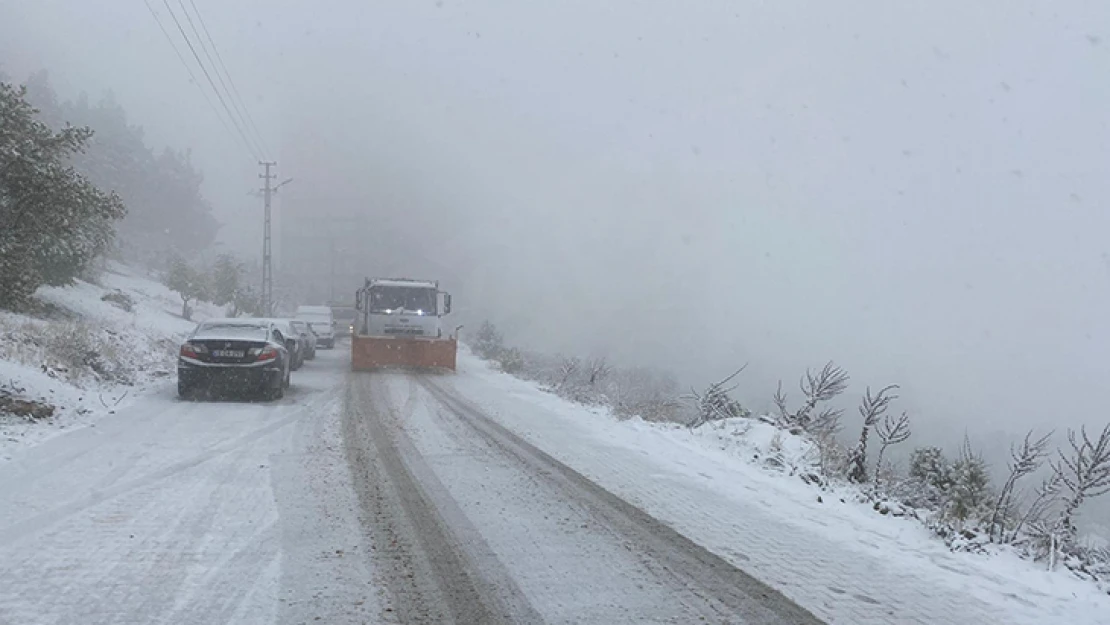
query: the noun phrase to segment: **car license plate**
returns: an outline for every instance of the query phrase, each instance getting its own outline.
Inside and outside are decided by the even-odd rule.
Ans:
[[[239,350],[214,350],[212,355],[218,358],[243,358],[246,352]]]

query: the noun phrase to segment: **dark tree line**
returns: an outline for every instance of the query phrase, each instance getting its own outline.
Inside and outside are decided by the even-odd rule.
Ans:
[[[191,164],[188,154],[166,149],[157,154],[145,145],[142,128],[128,124],[125,112],[110,94],[93,106],[84,95],[73,101],[60,102],[43,71],[20,86],[0,75],[0,307],[10,308],[24,306],[40,285],[66,285],[86,271],[94,260],[114,250],[133,260],[163,259],[167,250],[191,253],[211,245],[219,226],[199,190],[203,177]]]
[[[38,287],[44,284],[61,285],[69,283],[112,244],[114,223],[125,215],[125,206],[117,194],[101,190],[70,164],[72,157],[81,153],[93,134],[89,128],[68,126],[55,130],[36,118],[36,111],[27,101],[26,88],[0,81],[0,243],[0,307],[18,307],[25,304]]]
[[[95,104],[84,93],[71,101],[61,101],[52,88],[46,72],[39,72],[29,77],[26,84],[28,101],[39,110],[38,118],[54,129],[68,125],[91,127],[93,133],[82,152],[72,156],[71,163],[74,169],[99,188],[116,193],[127,209],[127,214],[118,225],[117,249],[129,259],[148,261],[163,257],[167,250],[188,254],[205,249],[214,241],[219,225],[211,213],[211,207],[201,193],[202,173],[192,164],[189,151],[178,151],[168,147],[158,151],[147,146],[143,129],[128,122],[127,113],[109,91]]]

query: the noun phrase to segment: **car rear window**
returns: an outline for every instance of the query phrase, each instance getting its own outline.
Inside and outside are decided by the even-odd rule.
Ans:
[[[253,324],[211,323],[205,323],[200,326],[195,334],[195,338],[204,338],[207,336],[217,336],[221,338],[237,338],[246,339],[263,340],[268,337],[268,326]]]

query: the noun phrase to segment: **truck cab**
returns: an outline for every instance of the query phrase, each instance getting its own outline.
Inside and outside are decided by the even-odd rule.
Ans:
[[[450,295],[439,291],[437,282],[397,279],[372,279],[360,293],[359,309],[362,313],[358,321],[362,324],[357,330],[359,334],[371,336],[442,338],[444,334],[440,323],[442,316],[450,312],[451,300]]]
[[[454,371],[456,367],[457,337],[446,335],[441,326],[441,318],[451,311],[451,295],[439,290],[438,282],[403,279],[372,278],[365,281],[365,286],[356,293],[357,315],[351,342],[352,370],[366,371],[389,367],[403,367]]]

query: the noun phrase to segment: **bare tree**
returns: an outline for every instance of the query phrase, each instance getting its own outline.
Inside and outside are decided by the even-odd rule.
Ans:
[[[806,398],[805,403],[795,416],[795,422],[804,428],[810,426],[811,414],[818,403],[831,400],[846,390],[850,377],[844,370],[829,361],[816,375],[807,369],[805,376],[800,382],[801,391]]]
[[[787,405],[787,397],[782,388],[782,381],[780,380],[776,391],[773,400],[779,412],[779,420],[784,423],[789,422],[791,419]]]
[[[890,403],[898,397],[891,392],[899,387],[895,385],[890,385],[879,390],[876,394],[872,395],[869,386],[866,390],[865,395],[858,409],[864,420],[859,440],[857,444],[850,453],[850,468],[848,478],[853,481],[860,483],[868,481],[866,456],[869,432],[879,421],[889,407]]]
[[[1007,542],[1014,542],[1023,528],[1028,525],[1038,523],[1045,519],[1058,500],[1063,484],[1060,474],[1054,467],[1052,473],[1042,481],[1040,485],[1034,489],[1034,497],[1014,527]]]
[[[816,373],[808,369],[799,382],[799,386],[806,400],[795,413],[790,413],[787,406],[787,395],[783,392],[781,380],[774,396],[774,402],[779,412],[779,420],[782,425],[800,427],[808,431],[818,422],[826,428],[839,429],[840,411],[826,410],[814,417],[813,413],[819,403],[831,400],[846,390],[850,377],[845,371],[830,361],[821,370]]]
[[[1034,472],[1041,467],[1048,453],[1048,446],[1052,436],[1052,431],[1037,440],[1032,439],[1033,433],[1031,429],[1025,436],[1020,447],[1010,446],[1011,460],[1008,464],[1009,474],[1000,491],[996,500],[989,527],[990,539],[994,543],[996,529],[999,541],[1004,538],[1006,516],[1012,512],[1015,487],[1018,481]]]
[[[732,374],[720,381],[710,385],[703,394],[698,394],[696,390],[691,389],[691,394],[688,398],[693,400],[696,412],[695,419],[688,424],[691,430],[713,421],[717,421],[742,415],[740,406],[728,394],[735,389],[737,385],[726,386],[749,365],[745,365]]]
[[[588,382],[591,387],[596,387],[608,377],[613,368],[608,364],[606,357],[602,356],[590,360],[587,366],[588,374]]]
[[[1073,455],[1065,455],[1062,451],[1058,451],[1059,459],[1052,468],[1058,473],[1067,493],[1062,518],[1064,527],[1070,537],[1075,537],[1074,516],[1085,500],[1110,492],[1110,423],[1101,432],[1097,442],[1092,443],[1086,432],[1085,427],[1081,427],[1078,438],[1074,430],[1068,430],[1068,439]]]
[[[844,410],[830,407],[824,407],[812,420],[810,426],[809,431],[819,436],[824,436],[835,437],[841,430],[841,425],[840,421]]]
[[[565,387],[572,378],[576,376],[581,367],[581,361],[576,357],[563,357],[560,363],[559,372],[560,377],[559,386],[561,388]]]
[[[876,424],[875,429],[876,434],[880,441],[880,448],[877,459],[875,473],[875,481],[878,483],[885,451],[888,447],[905,442],[911,436],[910,421],[907,413],[904,412],[896,419],[888,415],[884,416],[881,423]]]

